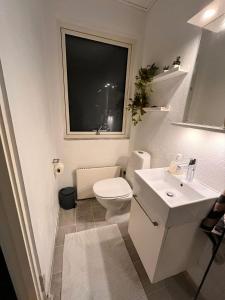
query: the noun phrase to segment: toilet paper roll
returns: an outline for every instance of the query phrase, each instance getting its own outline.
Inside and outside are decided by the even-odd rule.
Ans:
[[[54,173],[56,176],[59,175],[63,174],[64,168],[64,164],[61,162],[57,162],[59,163],[54,164]]]

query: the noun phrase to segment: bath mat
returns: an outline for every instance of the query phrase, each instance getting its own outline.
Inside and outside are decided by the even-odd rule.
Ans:
[[[118,226],[116,224],[65,235],[65,240],[63,258],[62,292],[61,297],[62,300],[147,300],[146,296],[138,276],[129,255],[124,242],[121,236]]]

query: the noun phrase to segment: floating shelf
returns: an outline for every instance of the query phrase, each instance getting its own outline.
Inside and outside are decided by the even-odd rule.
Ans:
[[[161,106],[159,107],[145,107],[143,108],[145,112],[169,112],[170,110],[170,106]]]
[[[166,72],[160,73],[159,75],[155,76],[152,82],[155,83],[167,80],[173,78],[174,78],[187,74],[187,72],[183,70],[179,67],[166,71],[168,72]]]
[[[205,125],[198,124],[192,123],[176,122],[172,122],[172,124],[177,126],[188,127],[193,128],[206,130],[211,131],[220,132],[225,133],[225,128],[221,126],[221,127]]]

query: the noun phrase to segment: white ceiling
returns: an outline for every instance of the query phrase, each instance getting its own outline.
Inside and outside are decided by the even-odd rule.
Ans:
[[[157,0],[118,0],[121,2],[127,5],[133,6],[134,7],[138,9],[141,9],[146,11],[150,9],[152,6]]]

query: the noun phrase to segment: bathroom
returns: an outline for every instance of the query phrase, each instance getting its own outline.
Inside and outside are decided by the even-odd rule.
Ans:
[[[10,162],[4,165],[6,170],[10,170],[10,182],[17,186],[17,205],[8,207],[9,197],[2,197],[8,191],[3,183],[7,174],[3,172],[0,182],[1,199],[0,220],[0,243],[18,299],[119,299],[132,299],[128,292],[132,291],[133,299],[179,299],[194,299],[212,254],[212,242],[202,230],[194,227],[193,231],[198,234],[189,254],[185,245],[190,230],[180,232],[187,238],[182,243],[174,239],[175,252],[184,253],[186,261],[179,272],[164,273],[159,280],[153,280],[133,234],[128,234],[127,225],[133,218],[127,210],[126,220],[117,226],[105,219],[106,209],[94,198],[78,199],[76,208],[65,210],[59,207],[58,194],[59,190],[66,187],[77,187],[77,170],[119,166],[123,178],[133,151],[140,151],[149,155],[150,160],[148,168],[152,173],[155,168],[163,168],[167,170],[178,154],[183,154],[180,160],[185,176],[190,159],[196,159],[193,181],[199,181],[220,195],[225,190],[225,165],[224,100],[217,102],[222,91],[218,84],[220,77],[215,81],[216,70],[205,80],[211,80],[204,87],[214,87],[214,97],[200,107],[201,102],[193,110],[201,113],[191,116],[190,89],[196,73],[196,59],[200,52],[203,33],[222,37],[223,31],[213,32],[222,25],[225,9],[224,0],[64,0],[0,0],[0,63],[0,111],[1,139],[0,160],[3,167],[2,155]],[[135,94],[135,80],[139,70],[155,63],[158,68],[156,76],[170,79],[151,83],[152,89],[148,110],[137,125],[133,124],[130,111],[125,108],[121,136],[108,135],[97,126],[85,136],[77,136],[68,131],[68,95],[65,82],[65,44],[63,38],[63,30],[74,33],[97,37],[99,42],[107,40],[109,45],[125,46],[130,61],[125,90],[128,105]],[[68,238],[116,227],[122,251],[118,275],[121,280],[120,288],[113,290],[116,270],[111,271],[105,256],[103,265],[96,249],[87,248],[86,267],[82,274],[75,265],[79,260],[79,251],[74,243],[76,254],[63,258],[65,242],[70,242]],[[198,299],[224,299],[225,260],[222,256],[221,263],[214,261],[204,282]],[[191,123],[202,123],[192,119],[203,116],[204,107],[213,112],[215,124],[206,122],[197,126]],[[90,267],[97,268],[102,283],[102,289],[94,285],[93,273],[88,273]],[[59,159],[63,166],[62,175],[54,172],[53,159]],[[213,205],[212,201],[201,210],[198,226]],[[216,54],[205,70],[210,75],[209,68],[218,68],[219,77],[222,71],[216,63]],[[69,276],[70,261],[75,273],[73,277]],[[173,63],[180,55],[180,65],[174,67]],[[148,243],[150,248],[158,242],[157,238]],[[175,265],[173,252],[167,258]],[[6,238],[12,234],[13,248]],[[25,239],[24,256],[18,254],[23,250],[22,243]],[[82,82],[88,88],[90,80]],[[17,253],[19,266],[15,266]],[[220,251],[225,251],[221,242]],[[132,283],[127,281],[132,274]],[[92,70],[87,70],[87,78]],[[165,67],[169,65],[169,72]],[[3,212],[7,212],[7,219]]]

